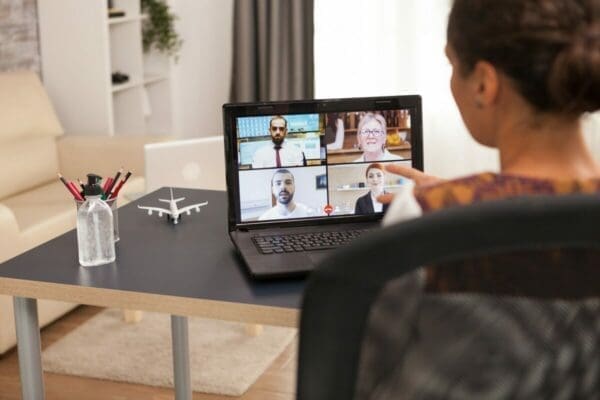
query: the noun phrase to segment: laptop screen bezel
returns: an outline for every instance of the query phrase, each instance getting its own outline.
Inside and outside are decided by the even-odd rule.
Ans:
[[[223,116],[226,168],[226,178],[228,198],[228,231],[256,229],[285,226],[302,226],[318,224],[364,222],[381,220],[383,213],[357,216],[353,215],[345,215],[325,217],[321,216],[298,219],[242,222],[240,205],[237,130],[236,122],[239,117],[319,113],[390,110],[410,110],[411,122],[411,159],[413,167],[423,171],[422,112],[421,98],[418,94],[400,96],[357,98],[331,99],[250,103],[232,103],[223,105]]]

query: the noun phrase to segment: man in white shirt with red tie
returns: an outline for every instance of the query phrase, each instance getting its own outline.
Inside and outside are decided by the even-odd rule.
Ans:
[[[272,117],[269,127],[272,143],[258,149],[253,156],[252,168],[266,168],[296,166],[300,166],[304,165],[304,153],[296,146],[284,143],[287,133],[287,120],[278,114],[277,116]]]

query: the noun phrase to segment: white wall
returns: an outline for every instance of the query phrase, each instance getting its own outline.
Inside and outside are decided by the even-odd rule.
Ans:
[[[446,23],[450,5],[449,0],[315,0],[315,63],[316,96],[320,98],[418,94],[423,97],[424,162],[426,172],[448,178],[475,172],[499,169],[497,152],[479,145],[468,134],[452,98],[449,86],[451,68],[444,54]]]
[[[444,54],[447,21],[451,0],[315,0],[315,63],[316,97],[323,98],[418,94],[423,98],[424,161],[425,171],[435,175],[448,178],[484,171],[497,171],[499,167],[498,151],[478,145],[468,133],[452,97],[449,85],[451,68]],[[592,152],[600,161],[600,112],[585,119],[584,130]]]
[[[170,0],[169,3],[173,12],[177,15],[176,28],[184,42],[180,54],[179,61],[173,67],[173,115],[174,135],[181,137],[212,136],[222,134],[222,105],[228,101],[229,95],[232,56],[233,0]]]

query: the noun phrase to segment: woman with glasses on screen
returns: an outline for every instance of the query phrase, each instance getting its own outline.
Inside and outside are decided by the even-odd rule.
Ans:
[[[385,119],[382,115],[369,112],[362,116],[359,122],[356,133],[358,148],[364,153],[357,159],[353,162],[368,162],[394,160],[402,160],[402,157],[391,153],[386,149],[387,129]]]

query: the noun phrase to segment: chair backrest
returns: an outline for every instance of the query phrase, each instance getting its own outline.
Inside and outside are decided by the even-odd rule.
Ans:
[[[364,338],[368,330],[373,306],[389,283],[413,273],[421,266],[443,263],[489,254],[501,254],[514,251],[565,248],[600,250],[600,198],[596,195],[571,195],[567,196],[535,196],[481,203],[466,207],[457,207],[436,212],[383,229],[336,253],[326,260],[310,276],[304,295],[301,318],[297,392],[298,399],[355,399]],[[589,337],[571,343],[571,352],[586,346],[587,355],[593,355],[594,365],[575,365],[571,370],[579,371],[579,386],[598,395],[600,388],[600,346],[588,342]],[[595,332],[595,344],[600,340],[600,301],[600,282],[595,297],[591,299],[594,312],[581,313],[581,309],[569,315],[585,316],[586,322]],[[588,304],[590,297],[564,303],[578,308],[581,302]],[[449,335],[447,344],[452,344],[452,335],[449,331],[437,333],[439,339]],[[589,358],[570,356],[570,360],[585,364]],[[493,296],[484,300],[492,303],[503,296]],[[396,366],[383,365],[388,375]],[[598,279],[600,272],[598,268],[595,277],[582,277],[582,279]],[[588,366],[591,376],[581,377]],[[456,297],[448,296],[449,303],[457,302]],[[514,366],[499,364],[495,367],[510,368]],[[561,293],[556,293],[556,300],[562,299]],[[550,398],[547,389],[542,398]],[[448,301],[438,303],[444,308]],[[411,365],[405,365],[401,368],[411,369]]]
[[[222,135],[202,138],[147,144],[144,149],[145,163],[146,187],[147,193],[164,186],[201,189],[220,190],[226,190],[224,145]]]

